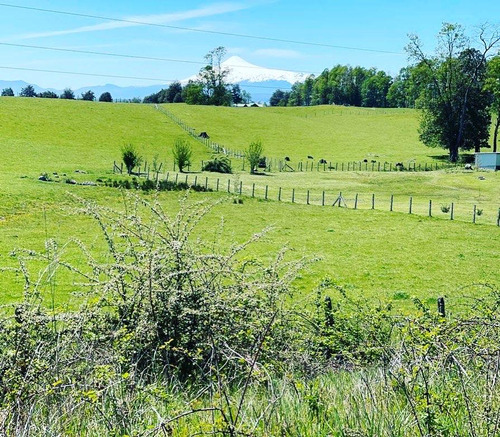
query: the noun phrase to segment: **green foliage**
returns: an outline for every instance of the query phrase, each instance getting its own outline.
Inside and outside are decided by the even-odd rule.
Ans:
[[[101,102],[113,102],[113,100],[111,94],[109,92],[105,92],[100,95],[99,100]]]
[[[174,161],[178,168],[180,172],[183,172],[185,168],[191,164],[192,149],[188,141],[184,139],[179,138],[175,140],[172,151]]]
[[[12,88],[9,87],[2,90],[1,96],[4,97],[12,97],[14,96],[14,92],[13,92]]]
[[[22,89],[19,95],[22,97],[36,97],[36,93],[34,87],[31,85],[27,85],[26,87],[22,88]]]
[[[439,44],[436,57],[429,57],[423,53],[421,43],[417,36],[411,36],[407,50],[411,58],[426,70],[424,77],[427,81],[419,100],[423,110],[420,128],[420,139],[424,144],[434,147],[442,147],[448,150],[451,162],[457,162],[459,151],[473,149],[477,152],[488,143],[490,118],[488,95],[484,89],[484,84],[486,77],[486,57],[498,41],[493,39],[491,44],[485,44],[482,52],[471,47],[461,26],[444,23],[438,38]],[[482,37],[488,39],[483,28]]]
[[[223,155],[219,155],[221,156],[216,156],[211,160],[204,163],[202,170],[212,172],[225,173],[229,174],[232,173],[231,162],[228,157]]]
[[[128,144],[123,146],[121,151],[122,153],[122,160],[126,167],[127,171],[130,176],[135,167],[139,166],[142,162],[142,158],[139,154],[136,148],[132,144]]]
[[[222,68],[222,61],[226,53],[226,48],[219,46],[208,53],[205,57],[207,65],[200,70],[199,75],[199,82],[203,87],[203,91],[206,100],[206,104],[217,106],[229,106],[232,99],[231,87],[226,83],[226,79],[230,71]]]
[[[491,108],[492,112],[496,115],[496,121],[494,126],[493,147],[493,152],[497,151],[498,134],[500,127],[500,56],[497,55],[488,62],[488,67],[487,78],[485,82],[485,88],[491,95],[492,101]]]
[[[62,99],[73,100],[75,99],[75,95],[73,91],[69,88],[65,88],[63,92],[60,97]]]
[[[51,91],[46,91],[39,93],[37,96],[41,98],[46,98],[57,99],[58,97],[59,96],[55,93]]]
[[[251,142],[249,146],[245,152],[245,157],[250,165],[250,173],[254,173],[257,171],[257,167],[261,159],[264,149],[261,140],[257,140],[252,142]]]
[[[171,84],[167,89],[163,89],[158,92],[145,97],[143,100],[143,103],[153,103],[157,104],[162,103],[179,103],[183,102],[183,96],[182,98],[183,90],[182,85],[176,81]]]
[[[82,100],[87,101],[94,101],[95,99],[95,95],[93,91],[92,90],[88,90],[88,91],[82,93],[81,98]]]
[[[288,106],[288,101],[290,97],[290,93],[278,89],[274,92],[270,98],[270,106]]]
[[[134,177],[131,179],[113,179],[109,178],[103,182],[105,186],[130,190],[130,189],[141,190],[145,192],[151,192],[156,191],[160,192],[165,191],[185,191],[189,189],[198,192],[209,192],[214,191],[201,185],[189,185],[184,182],[178,182],[163,180],[156,181],[149,179],[141,180]]]

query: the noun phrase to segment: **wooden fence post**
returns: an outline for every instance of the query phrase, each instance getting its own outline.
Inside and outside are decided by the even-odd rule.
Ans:
[[[218,193],[219,189],[219,183],[220,181],[218,177],[217,179],[216,186],[216,190]]]
[[[309,203],[310,197],[310,192],[311,191],[307,190],[307,205],[311,204]]]
[[[227,190],[229,194],[231,192],[230,187],[230,179],[228,179],[228,183]]]
[[[429,217],[432,217],[432,200],[429,200],[429,209],[428,213]]]
[[[242,181],[240,181],[239,192],[240,195],[242,195]]]
[[[437,300],[438,312],[441,316],[441,317],[445,317],[446,316],[445,307],[445,300],[443,297],[439,297]]]
[[[391,195],[390,206],[390,210],[392,213],[393,209],[394,195]]]
[[[205,191],[209,190],[208,189],[208,177],[206,177],[205,184]]]
[[[253,183],[252,188],[252,198],[256,197],[255,196],[255,183]]]
[[[265,200],[269,199],[268,198],[268,185],[266,185],[265,196]]]
[[[450,218],[450,220],[454,220],[454,203],[451,203]]]
[[[372,194],[372,210],[376,209],[375,208],[375,194]]]
[[[282,189],[283,188],[279,187],[278,200],[279,201],[281,201],[281,195]]]
[[[322,194],[322,206],[325,206],[325,191],[323,191]]]
[[[176,172],[176,177],[175,182],[176,186],[178,183],[178,178],[179,174],[177,173]]]
[[[473,221],[472,221],[474,225],[476,222],[476,214],[477,208],[475,204],[473,207]]]
[[[355,197],[355,201],[354,208],[356,211],[358,204],[358,194],[356,193]]]
[[[500,209],[499,207],[497,218],[497,226],[500,226]]]
[[[413,199],[410,195],[409,202],[409,214],[412,214]]]
[[[197,176],[196,174],[194,182],[194,186],[197,186]]]
[[[296,202],[295,201],[295,188],[293,188],[292,191],[292,203]]]

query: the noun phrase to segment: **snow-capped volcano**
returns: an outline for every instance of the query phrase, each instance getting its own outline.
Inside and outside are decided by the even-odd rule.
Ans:
[[[308,74],[276,69],[271,69],[255,65],[248,62],[238,56],[233,56],[225,60],[221,65],[222,69],[230,71],[225,82],[236,84],[244,82],[247,83],[259,83],[272,81],[287,82],[291,84],[298,82],[302,82],[307,78]],[[198,75],[194,75],[181,81],[182,84],[186,84],[190,80],[196,80]]]

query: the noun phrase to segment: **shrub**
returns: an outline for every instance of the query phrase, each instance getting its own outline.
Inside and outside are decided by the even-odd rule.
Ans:
[[[211,160],[204,163],[202,170],[205,171],[215,172],[222,173],[232,173],[231,162],[226,156],[216,156]]]
[[[135,167],[139,166],[142,162],[142,157],[138,153],[135,147],[131,144],[126,144],[122,149],[122,159],[127,169],[128,174],[130,175]]]
[[[245,152],[245,156],[248,161],[250,165],[250,173],[255,173],[263,152],[263,146],[261,140],[257,140],[250,143],[248,148]]]
[[[187,141],[183,139],[178,139],[174,141],[173,151],[172,151],[175,164],[177,165],[180,172],[183,172],[184,168],[190,165],[191,155],[192,157],[192,151],[191,147]]]

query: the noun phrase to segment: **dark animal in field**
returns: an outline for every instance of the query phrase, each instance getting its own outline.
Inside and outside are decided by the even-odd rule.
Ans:
[[[467,170],[473,170],[473,168],[472,164],[468,163],[466,165],[465,163],[464,169]]]
[[[366,159],[364,159],[363,162],[366,163],[369,161]]]
[[[203,131],[205,132],[201,132],[199,135],[200,139],[201,138],[209,139],[210,138],[208,134],[206,133],[208,132]]]
[[[399,162],[397,164],[396,162],[396,167],[404,167],[403,163]]]
[[[308,155],[308,157],[306,158],[310,159],[314,159],[313,156]]]
[[[327,161],[324,159],[320,159],[319,163],[322,164],[327,164]]]
[[[290,161],[290,158],[287,156],[283,159],[288,162]]]

